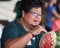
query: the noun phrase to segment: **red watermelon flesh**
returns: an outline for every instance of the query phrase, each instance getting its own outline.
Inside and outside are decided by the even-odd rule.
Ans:
[[[55,20],[52,24],[52,30],[56,30],[56,31],[60,32],[60,19]]]
[[[40,48],[52,48],[55,47],[55,44],[56,44],[56,34],[52,32],[51,33],[46,33],[41,38],[40,42],[39,43]],[[52,37],[55,36],[55,37]],[[55,34],[55,35],[54,34]]]

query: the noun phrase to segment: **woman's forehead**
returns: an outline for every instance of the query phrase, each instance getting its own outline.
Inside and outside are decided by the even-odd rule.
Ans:
[[[39,12],[43,12],[42,11],[41,7],[37,8],[32,8],[31,11]]]

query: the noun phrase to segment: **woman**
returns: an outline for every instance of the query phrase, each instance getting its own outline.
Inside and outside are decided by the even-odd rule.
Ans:
[[[55,19],[60,18],[60,14],[57,13],[57,10],[55,5],[57,2],[57,0],[50,0],[47,2],[49,2],[47,7],[46,10],[46,27],[47,31],[51,31],[51,29],[52,23]]]
[[[2,40],[2,48],[39,48],[39,43],[40,37],[39,36],[41,35],[38,35],[42,32],[40,31],[47,32],[43,27],[39,25],[40,22],[43,16],[42,15],[42,3],[38,0],[22,0],[22,17],[18,20],[11,23],[6,26],[5,27],[3,31],[2,38],[1,42]]]

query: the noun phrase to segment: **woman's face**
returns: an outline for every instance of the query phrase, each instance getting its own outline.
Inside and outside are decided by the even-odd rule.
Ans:
[[[27,13],[25,13],[23,17],[25,22],[29,25],[30,25],[34,26],[39,25],[40,22],[42,17],[42,12],[41,7],[37,8],[33,8]]]

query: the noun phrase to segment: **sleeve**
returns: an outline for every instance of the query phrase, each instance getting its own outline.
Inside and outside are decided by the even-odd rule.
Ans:
[[[19,37],[18,36],[18,30],[16,29],[17,28],[11,25],[4,27],[2,37],[1,39],[3,43],[8,40],[11,39]]]
[[[53,11],[55,10],[56,12],[56,7],[52,6],[54,7],[50,7],[50,10]]]

